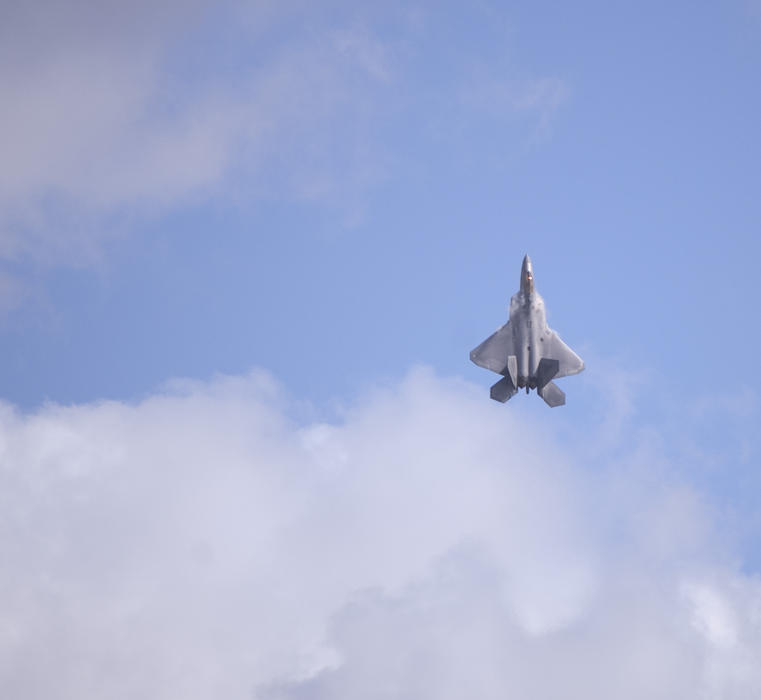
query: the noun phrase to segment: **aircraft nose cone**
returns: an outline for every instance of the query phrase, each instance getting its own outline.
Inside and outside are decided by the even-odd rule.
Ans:
[[[522,265],[520,287],[524,293],[529,293],[533,291],[533,273],[531,261],[527,254],[524,258]]]

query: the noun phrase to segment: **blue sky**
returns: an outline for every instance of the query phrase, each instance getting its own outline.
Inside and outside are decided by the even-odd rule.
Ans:
[[[565,507],[578,515],[590,493],[620,505],[621,520],[601,510],[598,520],[567,516],[581,531],[572,544],[615,571],[638,558],[649,536],[647,489],[662,522],[683,535],[653,566],[653,580],[706,565],[712,575],[673,585],[695,604],[693,626],[729,655],[730,639],[757,640],[758,628],[732,632],[746,599],[730,591],[755,591],[761,559],[757,427],[760,380],[756,369],[759,245],[761,6],[751,0],[722,3],[383,3],[204,3],[139,3],[127,13],[118,3],[73,2],[65,13],[46,1],[8,10],[0,35],[2,173],[0,177],[0,386],[7,405],[6,445],[20,444],[10,471],[70,475],[100,454],[102,435],[119,433],[121,468],[135,471],[126,491],[138,500],[163,449],[149,416],[176,436],[197,430],[224,455],[228,429],[209,417],[253,412],[257,426],[284,423],[282,445],[341,442],[336,454],[356,454],[370,476],[345,495],[373,513],[371,482],[380,478],[366,452],[404,430],[383,412],[388,400],[420,430],[420,445],[410,437],[388,463],[412,464],[438,433],[425,421],[427,400],[452,401],[449,409],[429,409],[448,429],[477,410],[489,429],[466,422],[461,431],[496,446],[491,430],[541,436],[542,448],[521,447],[542,474],[575,473]],[[334,618],[360,627],[357,650],[377,632],[357,610],[402,606],[393,624],[419,626],[417,597],[452,557],[455,569],[482,572],[456,590],[481,590],[519,555],[486,555],[495,532],[482,522],[422,551],[426,569],[395,561],[374,576],[348,571],[346,588],[317,596],[305,652],[298,631],[243,681],[265,685],[291,677],[272,697],[354,697],[372,681],[338,660],[344,640],[322,643]],[[524,253],[530,253],[552,325],[587,362],[587,372],[563,382],[569,405],[552,412],[532,395],[501,406],[487,400],[492,375],[468,363],[468,352],[505,320]],[[220,455],[194,465],[199,504],[222,534],[206,538],[226,553],[219,511],[203,500],[208,464],[219,466],[231,491],[253,487]],[[705,672],[721,697],[740,697],[759,680],[754,674]],[[268,438],[250,450],[240,426],[232,463],[268,464]],[[51,498],[35,479],[18,506],[25,522]],[[588,600],[620,600],[559,564]],[[531,477],[516,465],[516,482],[495,477],[494,487],[533,489]],[[345,612],[346,600],[367,587],[397,603],[367,599]],[[147,673],[143,693],[160,698],[159,687],[180,688]],[[91,480],[85,494],[120,480],[118,469]],[[308,503],[325,486],[306,479],[295,487]],[[48,579],[63,583],[80,553],[72,543],[71,567],[53,568]],[[544,622],[518,615],[528,636],[544,634]],[[248,674],[220,655],[216,668],[244,680]],[[345,545],[328,533],[323,545],[328,560]],[[334,531],[358,525],[340,505]],[[21,671],[13,677],[26,698],[36,693]],[[540,578],[554,578],[549,545]],[[443,697],[425,677],[420,697]],[[547,628],[574,624],[562,609]],[[146,595],[146,604],[167,612],[167,600]],[[90,664],[86,639],[74,664]],[[586,627],[594,642],[604,645],[605,633]],[[156,525],[169,541],[183,531]],[[464,477],[452,466],[451,494]],[[692,693],[678,682],[653,687]],[[118,607],[102,586],[105,611]],[[483,455],[474,437],[467,459]],[[610,541],[587,533],[610,527]],[[171,492],[172,469],[158,480]],[[319,509],[298,522],[320,522]],[[71,680],[72,697],[87,692]],[[454,614],[446,602],[440,622]]]
[[[353,10],[339,5],[303,14],[296,8],[262,18],[264,38],[236,35],[228,25],[195,27],[205,42],[173,37],[157,48],[152,82],[132,110],[152,138],[227,99],[229,110],[255,109],[257,91],[278,92],[265,104],[272,127],[265,147],[232,126],[213,163],[168,162],[154,189],[138,190],[145,173],[129,172],[100,187],[88,177],[120,166],[120,145],[89,168],[75,161],[89,139],[73,144],[56,180],[44,164],[17,193],[9,186],[7,210],[28,210],[5,224],[7,242],[20,241],[3,266],[24,294],[3,321],[5,396],[22,405],[140,396],[171,375],[198,376],[266,366],[300,394],[319,401],[356,392],[363,382],[422,362],[476,379],[480,373],[462,361],[471,345],[503,318],[523,253],[530,252],[556,325],[574,343],[663,375],[666,392],[697,396],[708,390],[737,391],[755,380],[737,367],[713,368],[722,327],[743,329],[739,347],[759,340],[752,323],[757,251],[759,142],[754,136],[760,101],[753,87],[759,59],[758,21],[748,5],[730,3],[710,8],[546,7],[539,11],[482,4],[464,14],[455,6]],[[311,77],[299,62],[312,60],[311,52],[326,61]],[[33,129],[20,127],[11,137],[34,139]],[[122,123],[102,126],[138,139]],[[79,119],[73,93],[63,108]],[[194,166],[199,171],[185,183],[182,168]],[[96,128],[84,113],[77,129]],[[76,86],[88,100],[86,74]],[[174,108],[180,115],[153,114]]]

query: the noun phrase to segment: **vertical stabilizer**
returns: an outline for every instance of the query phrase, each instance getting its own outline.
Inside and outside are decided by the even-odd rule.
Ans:
[[[542,357],[536,371],[537,386],[540,390],[544,387],[555,377],[558,372],[559,366],[559,361],[555,359],[550,359]]]

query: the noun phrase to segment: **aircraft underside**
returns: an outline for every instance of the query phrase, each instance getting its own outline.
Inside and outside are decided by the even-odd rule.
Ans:
[[[518,376],[513,368],[517,366],[517,357],[509,356],[503,377],[490,388],[490,398],[504,403],[517,393],[519,388],[525,388],[527,395],[531,389],[537,389],[537,392],[548,405],[553,407],[565,404],[565,393],[550,380],[558,373],[559,361],[546,358],[541,359],[535,376],[527,377]]]
[[[565,404],[565,393],[554,384],[553,379],[575,374],[584,369],[584,362],[562,340],[557,333],[547,326],[544,302],[534,288],[533,271],[530,259],[525,256],[521,271],[520,291],[510,299],[509,320],[470,353],[471,362],[503,376],[491,387],[490,394],[492,399],[505,403],[523,387],[528,392],[534,388],[547,404],[552,407]]]

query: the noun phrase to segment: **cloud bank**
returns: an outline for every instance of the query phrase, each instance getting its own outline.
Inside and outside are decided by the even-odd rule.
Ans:
[[[654,451],[631,445],[601,469],[592,454],[608,437],[591,434],[570,445],[555,438],[555,413],[538,420],[486,401],[481,389],[418,369],[396,386],[374,390],[332,423],[296,420],[301,408],[265,372],[204,382],[177,382],[137,405],[113,402],[64,407],[52,405],[26,416],[5,405],[0,414],[0,695],[18,698],[299,698],[620,698],[752,698],[761,693],[761,583],[735,566],[731,544],[718,537],[710,507],[694,490],[670,477],[667,464]]]

